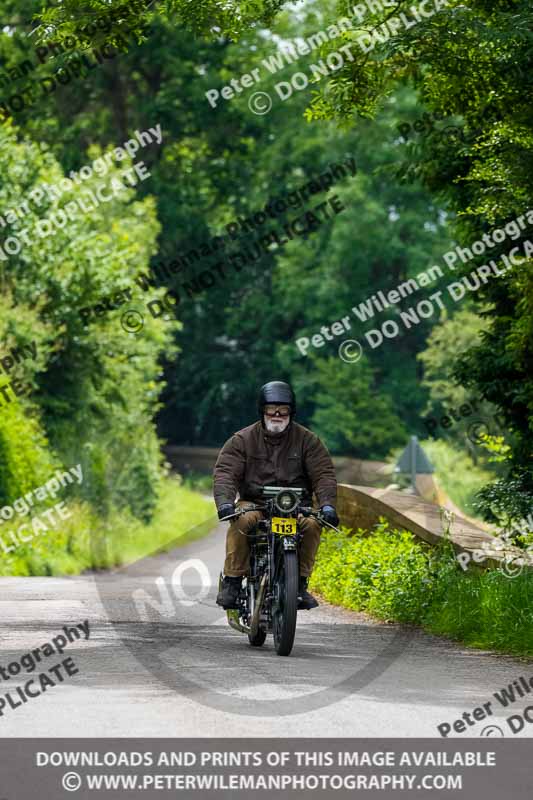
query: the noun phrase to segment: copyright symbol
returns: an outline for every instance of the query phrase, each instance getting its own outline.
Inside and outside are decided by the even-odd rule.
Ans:
[[[80,788],[82,781],[81,777],[78,773],[70,772],[63,775],[62,782],[63,788],[67,791],[76,791]]]
[[[345,362],[352,364],[357,362],[363,354],[363,349],[360,343],[356,340],[345,340],[340,345],[338,350],[340,358]]]
[[[121,318],[121,324],[123,329],[127,332],[138,333],[144,327],[144,318],[140,312],[132,310],[124,312]]]
[[[484,728],[481,732],[479,737],[504,737],[504,732],[499,726],[495,725],[489,725]]]
[[[523,571],[525,565],[523,556],[506,556],[499,566],[499,570],[505,577],[512,578],[519,576]]]
[[[489,429],[486,423],[482,420],[477,420],[469,425],[467,431],[467,437],[474,445],[478,445],[482,443],[482,435],[490,433]]]
[[[250,110],[257,115],[263,115],[268,113],[272,107],[272,100],[268,93],[257,91],[249,98],[248,105]]]

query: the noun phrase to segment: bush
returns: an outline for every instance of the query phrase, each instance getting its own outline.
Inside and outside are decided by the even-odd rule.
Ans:
[[[53,458],[68,466],[81,462],[85,478],[77,495],[104,516],[116,509],[128,510],[143,522],[148,522],[155,507],[162,477],[160,449],[154,419],[160,407],[159,396],[165,385],[159,360],[161,354],[170,359],[177,352],[173,337],[180,324],[177,320],[161,320],[145,313],[142,337],[122,330],[121,308],[83,320],[80,310],[98,305],[104,298],[135,285],[135,278],[148,267],[160,230],[155,199],[146,196],[139,200],[136,189],[130,187],[105,204],[95,207],[89,215],[75,217],[44,240],[36,236],[18,253],[2,263],[2,285],[0,295],[0,351],[7,352],[10,347],[34,343],[36,356],[25,360],[9,373],[31,387],[31,394],[1,408],[10,419],[0,422],[0,491],[8,500],[40,485],[54,468],[37,469],[37,462],[43,455],[43,436],[36,437],[36,453],[31,455],[28,443],[37,429],[29,417],[38,419]],[[5,209],[14,208],[43,180],[53,186],[65,177],[62,167],[49,150],[19,134],[13,126],[0,127],[0,206]],[[39,220],[61,210],[84,191],[95,187],[102,178],[95,174],[82,186],[75,184],[61,196],[30,207],[23,221],[31,234]],[[117,177],[127,163],[110,167],[106,180]],[[135,288],[130,305],[144,304],[141,291]],[[28,421],[28,430],[22,431],[21,417],[14,412],[15,404]],[[97,147],[87,152],[88,159],[102,154]],[[151,297],[157,299],[165,290],[154,287]]]
[[[461,570],[450,543],[446,540],[439,547],[429,547],[407,531],[391,529],[384,519],[370,534],[359,528],[352,536],[346,528],[340,533],[324,531],[311,585],[329,601],[357,610],[370,612],[381,619],[420,624],[430,632],[459,640],[472,646],[499,650],[512,654],[533,655],[533,573],[529,571],[511,580],[497,569],[472,568],[465,572]]]
[[[352,536],[348,536],[345,530],[340,534],[330,531],[323,534],[317,562],[313,575],[313,586],[330,600],[354,609],[367,611],[385,619],[396,619],[403,622],[417,622],[427,602],[427,595],[431,580],[430,560],[424,550],[407,531],[391,531],[383,521],[369,537],[361,528]]]
[[[45,482],[60,465],[47,450],[48,443],[42,431],[36,416],[32,416],[28,409],[24,409],[14,400],[1,408],[0,421],[0,506],[7,505]]]
[[[179,480],[172,478],[163,482],[152,520],[148,525],[144,524],[130,512],[113,510],[107,518],[102,518],[86,503],[70,503],[67,507],[72,516],[20,547],[12,553],[0,553],[0,576],[57,575],[78,574],[88,569],[107,569],[127,563],[175,545],[176,537],[181,541],[206,533],[212,526],[214,507],[211,502],[179,485]],[[205,528],[200,526],[205,521]]]

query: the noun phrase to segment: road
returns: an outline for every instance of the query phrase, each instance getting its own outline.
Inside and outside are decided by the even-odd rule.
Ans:
[[[498,725],[511,737],[505,718],[527,706],[527,697],[506,710],[495,701],[492,694],[522,676],[533,677],[532,663],[477,651],[398,625],[389,625],[324,603],[312,612],[300,612],[295,646],[291,658],[276,657],[270,636],[262,649],[250,648],[245,637],[227,627],[224,614],[215,604],[216,585],[204,587],[201,580],[215,582],[223,558],[224,528],[218,525],[208,536],[166,553],[146,558],[128,568],[102,574],[60,578],[1,578],[1,666],[20,659],[23,654],[62,634],[62,628],[89,620],[89,640],[79,639],[68,645],[63,655],[44,658],[40,671],[71,656],[80,672],[17,708],[4,707],[0,722],[4,737],[136,736],[140,737],[249,736],[438,737],[437,725],[455,719],[490,700],[495,714],[469,728],[462,736],[479,736],[489,723]],[[2,692],[12,691],[33,676],[25,672],[2,683]],[[527,723],[520,735],[531,736],[533,726]]]

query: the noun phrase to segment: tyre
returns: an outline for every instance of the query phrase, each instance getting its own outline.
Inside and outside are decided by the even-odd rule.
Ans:
[[[273,629],[274,643],[277,654],[281,656],[289,656],[294,642],[296,627],[299,578],[298,558],[296,551],[284,551],[280,571],[275,588],[275,604],[273,610]]]
[[[265,629],[260,627],[255,637],[248,633],[248,637],[250,645],[254,647],[261,647],[264,643],[266,639],[267,633]]]

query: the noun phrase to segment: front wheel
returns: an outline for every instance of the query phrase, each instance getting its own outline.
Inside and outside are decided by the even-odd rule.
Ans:
[[[277,654],[281,656],[288,656],[292,649],[295,637],[297,613],[299,577],[298,559],[296,551],[284,551],[274,591],[275,601],[273,612],[273,631],[274,643]]]

